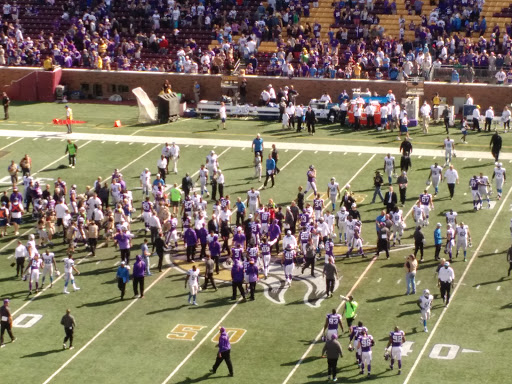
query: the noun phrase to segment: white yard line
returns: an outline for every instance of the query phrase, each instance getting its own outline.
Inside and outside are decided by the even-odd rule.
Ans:
[[[476,260],[479,252],[491,230],[502,210],[512,191],[512,186],[508,192],[496,214],[487,229],[472,257],[470,258],[469,262],[460,279],[458,284],[456,286],[451,295],[451,305],[453,305],[453,300],[474,261]],[[410,380],[419,363],[432,339],[436,332],[444,316],[449,308],[449,306],[444,308],[419,354],[411,368],[403,384],[407,384]]]
[[[33,176],[45,170],[53,165],[58,162],[69,156],[66,154],[56,160],[42,168],[33,174],[31,175]],[[77,148],[80,149],[81,149],[92,142],[92,140],[90,140]]]
[[[100,336],[109,328],[127,311],[139,300],[139,298],[135,298],[104,327],[92,338],[81,348],[72,356],[58,369],[47,379],[45,380],[43,384],[46,384],[53,380],[57,375],[79,355],[92,343]],[[145,294],[166,275],[172,268],[168,268],[150,285],[145,290]]]
[[[12,145],[22,140],[24,138],[20,138],[12,142],[1,148],[0,149],[1,150],[5,150],[3,149],[7,148]]]
[[[231,307],[224,315],[210,330],[205,336],[189,353],[171,373],[161,384],[167,384],[171,379],[181,368],[190,358],[200,347],[205,341],[209,339],[212,333],[218,330],[222,323],[229,315],[233,311],[240,301],[240,299],[234,303]],[[42,383],[45,384],[47,383]]]

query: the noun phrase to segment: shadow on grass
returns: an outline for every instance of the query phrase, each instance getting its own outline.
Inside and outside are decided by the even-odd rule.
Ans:
[[[306,364],[323,358],[319,357],[320,356],[308,356],[310,357],[306,357],[303,361],[302,359],[301,364]],[[282,366],[294,366],[296,365],[298,361],[296,360],[294,360],[289,362],[280,364]]]
[[[21,356],[21,358],[34,358],[46,356],[51,354],[58,353],[64,351],[61,347],[60,349],[55,349],[44,351],[42,351],[36,352],[32,354]]]
[[[502,277],[498,279],[497,280],[484,282],[478,283],[474,285],[473,286],[473,287],[489,285],[499,283],[505,280],[505,277]]]
[[[404,296],[401,294],[396,294],[398,295],[393,295],[377,297],[378,298],[368,299],[367,302],[370,303],[379,302],[396,298]]]
[[[228,375],[219,377],[214,375],[213,373],[207,373],[203,375],[194,379],[188,377],[181,381],[175,383],[177,384],[181,384],[198,383],[208,380],[218,380],[225,377],[229,377],[227,376]]]
[[[93,302],[85,303],[77,307],[77,308],[88,307],[100,307],[106,305],[112,304],[119,301],[119,297],[116,296],[105,300]]]

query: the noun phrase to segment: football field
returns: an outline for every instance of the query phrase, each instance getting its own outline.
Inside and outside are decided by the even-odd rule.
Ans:
[[[0,358],[4,367],[2,383],[34,382],[39,383],[200,383],[318,383],[327,381],[327,361],[320,357],[323,345],[319,337],[328,312],[342,305],[339,295],[352,294],[359,305],[357,320],[363,322],[375,339],[371,377],[360,376],[353,352],[347,351],[347,332],[339,339],[345,356],[338,363],[340,382],[425,383],[498,383],[508,381],[508,346],[512,340],[510,280],[507,276],[506,252],[510,246],[510,224],[512,205],[512,185],[506,182],[501,200],[497,202],[495,186],[490,208],[474,212],[468,181],[476,173],[492,176],[494,164],[489,152],[489,133],[470,135],[467,145],[458,144],[459,130],[453,129],[458,155],[453,162],[461,177],[451,201],[446,184],[441,184],[428,227],[423,229],[426,238],[425,261],[418,266],[416,295],[405,296],[404,258],[414,250],[412,207],[423,189],[433,162],[444,163],[444,127],[433,126],[429,135],[420,134],[418,128],[412,130],[414,149],[404,212],[407,226],[400,246],[392,248],[389,259],[375,257],[375,219],[384,207],[379,201],[372,205],[374,171],[382,170],[384,155],[389,149],[399,165],[398,145],[395,134],[369,131],[354,133],[334,125],[319,125],[315,136],[280,130],[280,124],[250,120],[228,120],[228,130],[215,131],[217,120],[183,119],[172,125],[141,126],[136,124],[136,107],[82,104],[71,105],[76,118],[87,123],[75,126],[73,135],[65,135],[65,127],[51,124],[52,118],[63,118],[61,104],[21,104],[12,106],[11,120],[0,122],[0,153],[4,170],[0,177],[0,192],[10,187],[6,169],[12,159],[18,162],[26,152],[32,157],[34,178],[52,185],[58,176],[81,192],[100,176],[108,182],[115,168],[121,171],[134,197],[138,217],[142,195],[138,175],[147,166],[154,174],[163,143],[175,141],[181,146],[178,175],[168,174],[167,184],[179,183],[187,171],[196,180],[199,167],[212,148],[219,156],[219,163],[226,179],[225,190],[233,203],[239,195],[244,200],[250,187],[260,188],[262,204],[271,199],[283,208],[296,198],[298,185],[305,186],[308,165],[316,165],[319,191],[324,194],[333,175],[342,187],[348,184],[354,192],[363,223],[362,235],[368,258],[342,259],[347,247],[337,244],[335,252],[339,278],[333,298],[325,298],[325,281],[322,277],[323,256],[318,262],[314,278],[296,268],[292,285],[284,289],[284,272],[274,254],[269,279],[259,281],[255,302],[232,301],[229,269],[226,264],[216,277],[219,290],[207,289],[198,293],[198,306],[188,306],[185,274],[192,264],[187,263],[182,245],[177,255],[165,255],[163,273],[156,271],[157,256],[150,257],[153,275],[145,278],[146,293],[143,299],[132,298],[131,282],[127,287],[127,299],[120,301],[115,276],[120,259],[119,251],[101,241],[95,258],[81,246],[76,254],[77,284],[82,290],[63,295],[63,275],[37,295],[27,296],[28,284],[15,276],[15,268],[11,268],[16,240],[10,227],[8,237],[0,238],[0,298],[10,298],[17,341],[0,349]],[[435,271],[433,232],[437,222],[442,222],[443,237],[446,231],[445,213],[452,207],[458,214],[458,220],[469,225],[473,241],[465,264],[461,255],[452,263],[457,280],[450,305],[445,308],[439,296]],[[259,131],[265,141],[265,158],[272,143],[276,143],[280,156],[275,188],[263,189],[253,171],[251,141]],[[390,370],[383,356],[388,336],[396,324],[406,333],[402,375]],[[209,372],[216,356],[216,338],[221,325],[230,333],[235,377],[231,378],[223,364],[213,376]],[[424,333],[416,302],[423,289],[429,289],[435,297],[428,333]],[[74,350],[62,350],[63,328],[59,321],[69,307],[77,322]],[[78,162],[75,170],[67,167],[65,139],[72,138],[78,146]],[[143,224],[137,221],[132,224],[132,232],[137,233],[132,250],[132,260],[144,239]],[[503,167],[512,169],[510,134],[504,134]],[[37,224],[25,215],[19,238],[25,243]],[[65,247],[58,240],[53,247],[61,273]],[[125,127],[112,129],[113,121],[120,118]],[[201,260],[195,263],[204,272]]]

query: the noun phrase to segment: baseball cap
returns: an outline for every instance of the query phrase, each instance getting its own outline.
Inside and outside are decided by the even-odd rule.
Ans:
[[[445,267],[448,267],[450,264],[447,260],[444,264]]]
[[[223,327],[221,327],[220,330],[221,333],[224,333],[225,332],[225,328]]]
[[[11,302],[10,301],[9,299],[5,299],[3,300],[4,304],[7,303]]]
[[[249,214],[249,218],[252,219],[253,217],[253,215],[251,214]]]
[[[126,263],[127,262],[123,261],[122,260],[121,265],[125,265]]]
[[[291,231],[289,230],[287,230],[286,234],[289,235],[291,235]]]
[[[442,224],[438,222],[436,225],[437,227],[441,227],[442,225]]]

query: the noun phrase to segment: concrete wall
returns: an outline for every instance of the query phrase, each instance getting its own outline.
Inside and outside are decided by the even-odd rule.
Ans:
[[[111,72],[94,70],[64,69],[61,83],[68,86],[69,91],[80,90],[82,84],[89,84],[91,94],[94,84],[102,84],[103,98],[107,98],[114,93],[120,93],[112,91],[112,85],[125,85],[129,90],[141,86],[151,98],[155,98],[165,80],[169,80],[174,91],[186,94],[188,99],[193,99],[193,85],[196,80],[201,86],[201,98],[209,100],[219,100],[221,95],[221,75],[196,75],[149,72],[115,71]],[[390,88],[398,98],[405,97],[406,89],[405,83],[387,81],[363,80],[333,80],[296,78],[291,80],[287,78],[246,76],[247,82],[248,102],[257,103],[260,93],[268,84],[272,84],[275,89],[293,84],[299,95],[298,102],[305,104],[312,98],[319,98],[324,91],[328,92],[334,100],[344,88],[350,95],[352,88],[368,89],[384,96]],[[512,87],[481,84],[466,84],[424,83],[425,98],[430,101],[436,92],[447,98],[447,102],[453,104],[453,97],[463,97],[469,92],[476,102],[484,109],[491,105],[498,111],[512,102]],[[12,82],[38,69],[32,68],[22,68],[2,67],[0,71],[0,84],[3,89]],[[121,94],[125,100],[134,100],[133,94],[129,91]]]

